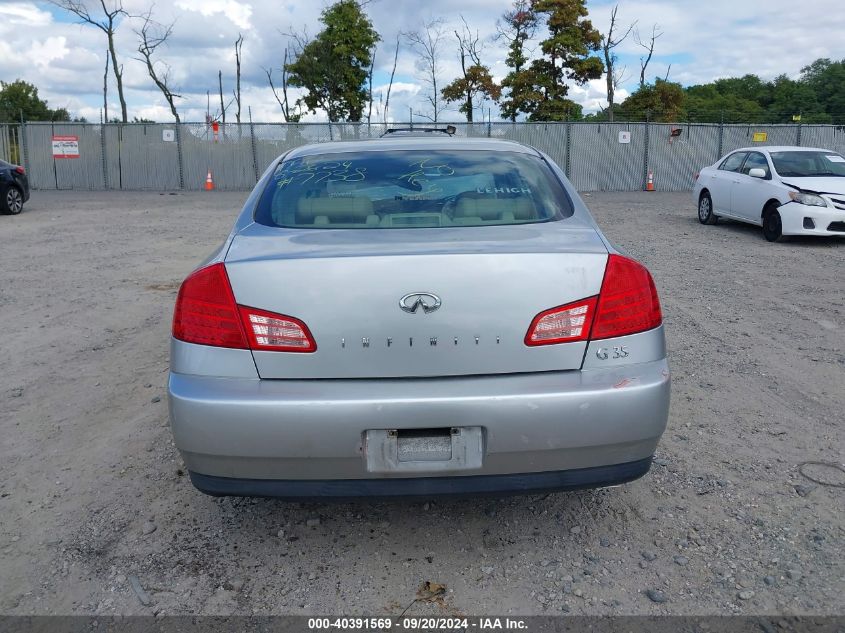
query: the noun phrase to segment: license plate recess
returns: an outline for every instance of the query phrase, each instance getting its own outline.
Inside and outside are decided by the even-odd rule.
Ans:
[[[366,430],[365,435],[364,448],[367,472],[374,473],[448,472],[481,469],[483,458],[483,438],[482,427],[449,427],[433,429],[388,429]]]

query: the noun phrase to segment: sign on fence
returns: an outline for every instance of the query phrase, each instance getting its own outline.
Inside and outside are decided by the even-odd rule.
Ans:
[[[74,135],[68,135],[64,136],[52,135],[52,154],[54,159],[62,159],[79,158],[79,151],[78,136]]]
[[[618,136],[618,142],[621,144],[630,144],[631,140],[631,131],[619,131]]]
[[[764,132],[754,132],[752,137],[752,141],[756,143],[759,142],[763,143],[767,142],[768,133]]]

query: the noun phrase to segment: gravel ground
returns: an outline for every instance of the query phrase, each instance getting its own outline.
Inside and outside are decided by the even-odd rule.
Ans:
[[[37,192],[21,217],[0,216],[0,319],[3,323],[0,386],[0,614],[213,614],[234,613],[453,614],[845,614],[843,472],[822,465],[803,468],[818,484],[798,472],[803,462],[843,462],[843,412],[845,408],[845,241],[802,241],[770,246],[756,228],[730,223],[701,227],[687,194],[592,194],[585,197],[608,236],[650,267],[662,294],[674,381],[670,422],[651,472],[638,482],[610,490],[509,498],[380,504],[289,504],[270,500],[214,499],[195,492],[185,475],[168,427],[165,391],[170,314],[178,283],[227,232],[245,194],[197,194]],[[425,581],[446,585],[443,595],[417,593]]]

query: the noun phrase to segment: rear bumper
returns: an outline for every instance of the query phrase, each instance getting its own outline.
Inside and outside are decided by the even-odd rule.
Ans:
[[[648,457],[634,462],[613,465],[549,472],[496,475],[406,478],[398,479],[304,480],[237,479],[190,473],[192,483],[200,491],[213,496],[238,496],[271,497],[298,501],[306,498],[341,499],[358,497],[375,498],[400,498],[411,497],[477,495],[501,495],[573,490],[624,484],[648,473],[652,459]]]
[[[665,359],[637,364],[579,371],[426,379],[347,380],[267,380],[215,377],[170,373],[169,402],[174,440],[197,487],[213,494],[278,494],[291,489],[306,491],[281,496],[368,494],[447,494],[463,485],[489,492],[607,485],[638,476],[619,466],[650,459],[667,423],[670,389],[668,365]],[[432,462],[431,468],[412,473],[368,472],[364,443],[367,429],[411,429],[434,427],[482,427],[483,455],[481,468],[450,470],[444,463]],[[617,472],[566,474],[599,467],[622,468]],[[482,476],[509,476],[482,480]],[[424,483],[437,478],[441,483]]]

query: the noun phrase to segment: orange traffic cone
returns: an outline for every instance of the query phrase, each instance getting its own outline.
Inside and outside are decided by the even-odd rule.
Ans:
[[[208,191],[214,190],[214,184],[213,182],[211,170],[209,169],[207,173],[207,176],[205,184],[205,190]]]
[[[649,168],[647,179],[647,183],[645,191],[651,192],[655,192],[654,182],[653,171]]]

